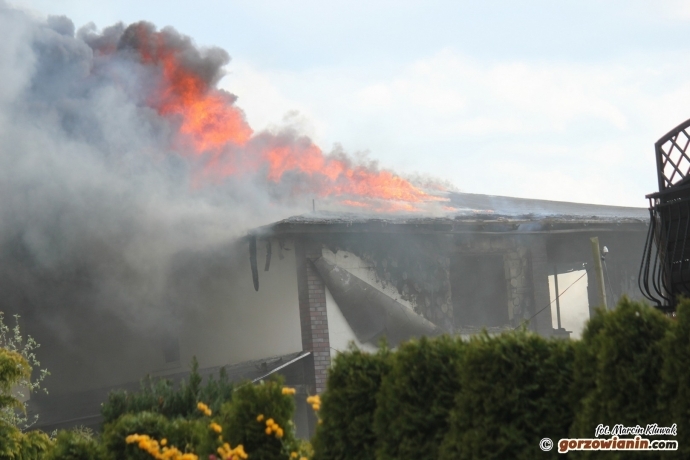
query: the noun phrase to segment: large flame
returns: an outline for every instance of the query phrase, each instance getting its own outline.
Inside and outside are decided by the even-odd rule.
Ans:
[[[159,114],[179,120],[179,145],[207,159],[206,172],[216,177],[239,174],[263,172],[266,180],[279,184],[287,174],[297,174],[304,179],[301,189],[322,197],[338,197],[345,206],[368,208],[379,211],[416,210],[415,204],[439,199],[392,172],[354,163],[345,156],[325,155],[321,149],[306,138],[284,140],[266,133],[255,135],[245,119],[243,112],[234,105],[235,97],[215,87],[215,82],[207,82],[195,69],[184,65],[182,50],[167,41],[165,29],[159,33],[146,24],[136,25],[137,49],[142,63],[159,67],[156,91],[147,101]]]

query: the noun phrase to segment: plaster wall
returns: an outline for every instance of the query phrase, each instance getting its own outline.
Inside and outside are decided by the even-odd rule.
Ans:
[[[281,260],[277,242],[273,241],[272,255],[269,270],[264,272],[264,264],[267,250],[265,242],[259,242],[257,249],[260,288],[257,293],[253,287],[248,247],[238,263],[228,265],[204,280],[198,296],[187,305],[184,326],[179,332],[181,361],[186,364],[193,356],[197,356],[202,367],[217,366],[294,352],[302,350],[294,246],[292,241],[285,242]]]

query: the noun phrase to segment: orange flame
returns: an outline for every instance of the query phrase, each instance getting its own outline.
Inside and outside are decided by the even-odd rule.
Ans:
[[[287,172],[302,174],[311,183],[310,191],[322,196],[345,196],[358,198],[340,202],[355,207],[368,207],[375,210],[382,210],[381,206],[367,204],[364,199],[393,200],[397,203],[387,206],[386,210],[417,210],[410,203],[440,200],[393,173],[357,165],[350,165],[348,160],[325,155],[322,150],[310,141],[261,148],[249,158],[236,158],[237,155],[249,155],[250,149],[236,149],[247,146],[255,137],[241,110],[234,106],[234,97],[228,93],[214,87],[181,63],[180,51],[166,44],[164,32],[156,32],[142,26],[137,31],[139,53],[144,64],[161,66],[160,79],[157,92],[149,102],[162,115],[179,119],[179,142],[185,147],[190,147],[197,154],[207,154],[209,173],[214,176],[224,176],[265,170],[269,181],[279,183]]]
[[[175,49],[166,45],[163,34],[157,32],[149,37],[149,30],[143,26],[139,26],[137,32],[139,38],[141,59],[143,63],[162,66],[162,76],[158,93],[154,104],[161,115],[179,116],[181,121],[180,132],[184,139],[190,142],[197,153],[221,149],[229,143],[244,145],[253,133],[240,110],[232,105],[232,96],[209,86],[199,75],[181,65]]]

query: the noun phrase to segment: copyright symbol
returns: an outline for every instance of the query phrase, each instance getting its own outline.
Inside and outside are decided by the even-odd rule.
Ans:
[[[547,452],[553,449],[553,441],[549,438],[544,438],[540,441],[539,445],[542,450],[543,451]]]

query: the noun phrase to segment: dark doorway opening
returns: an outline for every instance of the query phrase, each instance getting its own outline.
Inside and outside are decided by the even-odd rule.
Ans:
[[[450,274],[455,323],[456,327],[469,326],[484,326],[491,327],[509,324],[509,319],[507,303],[507,292],[503,256],[494,254],[456,254],[451,257],[451,269]]]

